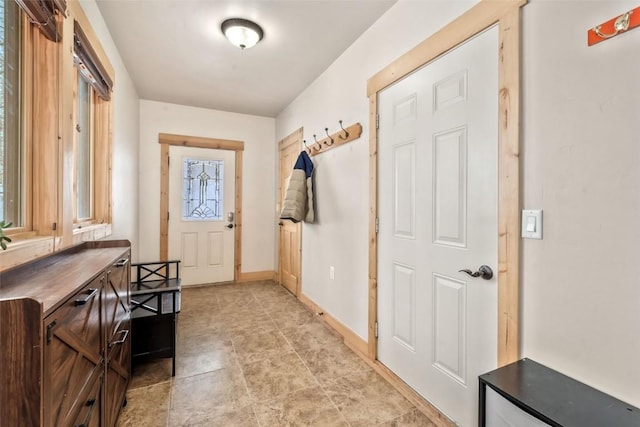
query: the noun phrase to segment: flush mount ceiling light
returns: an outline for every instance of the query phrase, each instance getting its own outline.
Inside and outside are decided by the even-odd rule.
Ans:
[[[249,20],[238,18],[232,18],[224,21],[221,25],[221,29],[224,34],[232,44],[244,50],[253,46],[263,38],[263,30],[259,25]]]

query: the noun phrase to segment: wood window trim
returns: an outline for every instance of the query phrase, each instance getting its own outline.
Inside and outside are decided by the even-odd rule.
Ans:
[[[90,81],[89,83],[100,97],[106,101],[110,100],[111,92],[113,85],[113,81],[106,68],[102,63],[100,56],[94,48],[89,38],[78,21],[74,21],[74,53],[82,64],[94,79],[94,81]]]
[[[111,82],[111,88],[115,83],[115,71],[109,59],[91,25],[79,2],[77,1],[70,1],[68,5],[69,14],[72,18],[73,22],[71,26],[72,35],[74,26],[77,25],[81,28],[97,58],[108,77]],[[72,46],[73,44],[73,37],[71,37]]]
[[[241,278],[242,256],[242,193],[243,171],[242,163],[244,147],[243,141],[221,139],[180,135],[160,133],[157,140],[161,146],[161,171],[160,194],[160,240],[159,259],[163,261],[168,260],[169,221],[168,217],[169,207],[169,146],[178,146],[235,151],[235,236],[234,281]]]
[[[60,179],[63,185],[62,192],[61,210],[57,221],[62,225],[60,246],[64,247],[78,242],[79,237],[92,240],[110,235],[112,215],[111,208],[111,178],[113,131],[113,102],[110,96],[105,96],[97,91],[94,85],[90,83],[91,91],[90,134],[92,150],[91,157],[91,185],[90,218],[77,221],[76,216],[76,199],[75,170],[62,170]],[[63,138],[62,147],[64,163],[76,158],[75,104],[77,79],[73,78],[78,72],[73,59],[77,36],[81,34],[83,47],[99,69],[101,78],[109,83],[109,92],[115,79],[114,70],[103,48],[79,2],[73,1],[68,3],[69,17],[64,21],[63,34],[63,47],[61,87],[62,95],[60,102],[60,112],[69,111],[72,118],[66,122],[62,113],[60,131]]]
[[[57,28],[61,37],[55,42],[46,38],[36,26],[30,23],[27,16],[23,13],[23,73],[22,106],[23,110],[22,127],[26,148],[25,154],[27,161],[25,175],[26,201],[24,226],[6,232],[13,240],[5,251],[0,251],[0,272],[31,260],[65,248],[81,241],[98,239],[111,234],[111,176],[113,121],[113,101],[106,101],[97,97],[95,108],[102,120],[97,122],[94,132],[99,133],[105,142],[101,148],[96,147],[96,159],[108,159],[95,163],[94,202],[94,220],[80,228],[74,228],[73,207],[72,203],[73,189],[72,173],[69,166],[73,153],[73,67],[74,23],[79,24],[112,82],[116,80],[114,70],[79,2],[73,1],[68,4],[66,17],[59,15]]]
[[[520,184],[519,155],[520,79],[520,9],[528,0],[482,0],[462,15],[397,59],[368,80],[367,93],[369,101],[370,175],[369,261],[369,305],[368,356],[374,361],[377,357],[377,344],[375,336],[375,324],[377,320],[377,244],[376,221],[378,214],[377,200],[378,188],[378,138],[376,126],[378,92],[496,23],[499,27],[499,95],[498,152],[498,302],[498,367],[520,359],[519,257]]]
[[[58,14],[62,15],[63,19],[66,14],[66,0],[47,0],[43,1],[23,0],[15,0],[28,17],[30,22],[34,24],[45,37],[49,40],[56,42],[61,40],[62,36],[59,30]]]
[[[26,202],[24,223],[22,227],[10,230],[7,234],[13,239],[6,250],[0,252],[0,272],[53,252],[60,242],[53,225],[57,223],[58,187],[58,144],[59,116],[57,109],[59,102],[58,92],[59,84],[58,62],[60,47],[57,43],[46,38],[36,26],[31,24],[27,16],[23,14],[23,51],[22,126],[26,160],[24,181]],[[55,141],[55,143],[43,143],[39,141]]]

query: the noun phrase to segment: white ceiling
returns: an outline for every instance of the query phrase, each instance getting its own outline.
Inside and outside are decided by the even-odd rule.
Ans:
[[[258,0],[252,1],[234,0],[96,0],[140,97],[145,99],[269,117],[274,117],[316,78],[375,21],[394,4],[396,0]],[[265,34],[263,40],[254,47],[243,51],[229,43],[220,31],[221,22],[233,16],[252,20],[262,27]]]

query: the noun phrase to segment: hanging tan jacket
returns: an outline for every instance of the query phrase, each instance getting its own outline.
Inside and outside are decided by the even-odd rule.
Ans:
[[[283,203],[280,219],[288,219],[296,223],[302,221],[309,223],[313,223],[315,219],[312,182],[313,164],[307,153],[302,151],[297,160],[289,180]]]

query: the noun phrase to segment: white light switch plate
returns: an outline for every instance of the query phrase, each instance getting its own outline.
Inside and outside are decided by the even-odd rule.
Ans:
[[[522,210],[522,237],[532,239],[542,239],[542,210]]]

